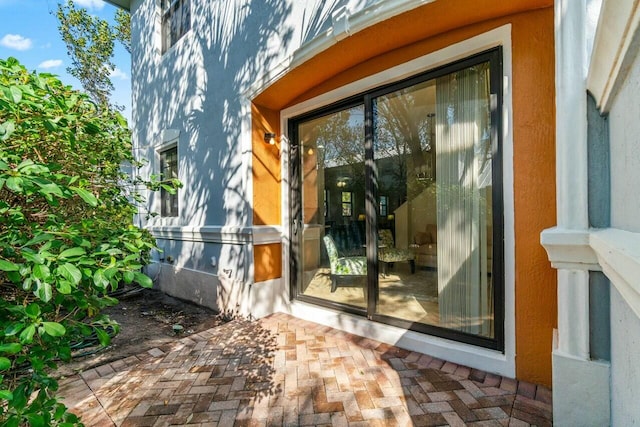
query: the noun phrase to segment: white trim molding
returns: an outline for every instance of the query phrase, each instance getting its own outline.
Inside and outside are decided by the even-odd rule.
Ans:
[[[177,135],[176,137],[170,140],[164,140],[159,144],[154,147],[156,157],[157,156],[159,156],[164,152],[177,147],[179,139]],[[179,136],[179,131],[178,134]]]
[[[597,271],[601,270],[597,257],[590,245],[589,240],[590,235],[588,230],[578,230],[555,227],[550,229],[544,230],[541,234],[541,244],[546,250],[553,267],[557,269],[584,270],[588,270]]]
[[[556,227],[542,231],[541,243],[547,252],[550,260],[555,268],[561,269],[602,271],[617,289],[630,307],[640,318],[640,233],[636,233],[613,228],[581,230],[571,230],[561,229]]]
[[[282,243],[282,227],[278,226],[253,226],[253,243],[256,245],[269,244],[278,243]]]
[[[281,226],[256,226],[252,227],[234,226],[151,226],[147,228],[154,238],[165,240],[172,240],[228,244],[241,244],[243,245],[254,244],[282,243],[282,237]]]
[[[609,369],[591,360],[590,355],[589,270],[599,269],[596,257],[590,245],[590,236],[588,212],[588,137],[586,82],[589,63],[589,41],[593,32],[590,5],[594,0],[555,0],[555,53],[556,83],[555,88],[556,110],[556,180],[557,226],[541,232],[541,242],[557,272],[557,328],[554,332],[552,368],[554,424],[565,426],[579,425],[584,426],[609,424],[606,420],[593,416],[606,414],[610,403],[608,381]],[[591,393],[590,384],[597,384],[601,393]]]
[[[251,227],[217,226],[151,226],[147,228],[154,238],[158,239],[215,243],[242,244],[251,244]]]
[[[610,228],[592,232],[590,236],[590,245],[596,254],[602,270],[616,288],[635,314],[640,318],[640,234],[622,230]]]
[[[604,113],[608,112],[619,86],[624,80],[639,47],[640,41],[640,2],[636,0],[603,0],[600,16],[594,42],[594,47],[587,80],[587,88],[593,95],[601,112]]]

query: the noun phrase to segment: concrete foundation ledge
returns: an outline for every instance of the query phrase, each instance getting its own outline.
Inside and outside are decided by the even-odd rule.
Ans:
[[[220,283],[218,276],[194,270],[184,268],[180,268],[164,263],[153,263],[146,267],[146,272],[154,281],[154,287],[171,296],[191,302],[218,311],[220,310],[218,298]]]
[[[598,427],[611,425],[610,398],[610,386],[611,368],[609,363],[605,361],[594,361],[579,359],[555,350],[552,355],[553,385],[553,422],[555,426],[578,426],[587,427],[591,426]]]

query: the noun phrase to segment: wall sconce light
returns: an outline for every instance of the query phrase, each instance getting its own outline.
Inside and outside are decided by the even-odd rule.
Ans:
[[[276,133],[266,132],[264,134],[264,142],[270,145],[276,145]]]
[[[360,221],[364,221],[366,218],[365,214],[359,214],[358,216],[358,220]]]
[[[351,179],[349,176],[342,176],[337,178],[336,186],[339,188],[342,188],[347,187]]]

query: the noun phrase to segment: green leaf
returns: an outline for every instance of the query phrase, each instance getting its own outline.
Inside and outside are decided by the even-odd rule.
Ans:
[[[21,268],[20,267],[19,265],[7,260],[0,259],[0,270],[8,272],[13,271],[17,271]]]
[[[32,252],[29,248],[25,248],[22,253],[24,259],[35,264],[42,264],[44,263],[44,259],[40,254]]]
[[[11,391],[7,390],[0,390],[0,399],[7,400],[9,401],[13,399],[13,395]]]
[[[8,343],[4,344],[0,344],[0,353],[11,354],[15,354],[21,351],[22,349],[22,345],[18,343]]]
[[[100,127],[97,124],[90,122],[85,125],[84,129],[88,134],[93,135],[94,135],[101,132],[101,131]]]
[[[134,272],[134,280],[143,287],[147,288],[151,288],[153,285],[151,278],[150,278],[144,274],[139,272]]]
[[[54,183],[44,183],[36,182],[41,189],[41,191],[45,194],[53,194],[59,197],[64,197],[64,195],[60,186]]]
[[[62,360],[67,362],[71,360],[71,351],[69,346],[64,345],[59,347],[58,348],[58,354]]]
[[[124,244],[125,248],[131,252],[137,253],[140,252],[140,248],[136,247],[136,246],[129,242],[124,242]]]
[[[11,360],[5,357],[0,357],[0,371],[8,370],[11,366]]]
[[[41,264],[37,264],[33,267],[32,272],[35,278],[42,280],[46,280],[50,275],[50,270],[47,265]]]
[[[98,200],[93,193],[84,189],[76,187],[70,187],[71,191],[72,190],[88,204],[93,207],[96,207],[98,204]]]
[[[102,289],[106,289],[109,284],[109,280],[105,277],[104,272],[105,271],[101,269],[97,269],[99,270],[96,270],[93,276],[93,280],[95,284],[97,287]]]
[[[130,271],[125,271],[123,274],[124,283],[129,284],[134,280],[134,273]]]
[[[61,280],[57,283],[56,287],[58,291],[62,294],[67,295],[71,293],[72,291],[72,286],[70,282],[66,280]]]
[[[8,121],[1,125],[0,126],[0,130],[1,128],[2,132],[0,132],[1,136],[0,140],[4,141],[8,140],[15,130],[15,123],[12,121]]]
[[[60,275],[69,281],[75,287],[80,281],[82,277],[82,274],[79,269],[72,264],[66,263],[61,265],[56,269],[59,275]]]
[[[13,394],[13,398],[12,405],[15,408],[19,410],[23,409],[27,402],[27,395],[26,390],[27,384],[22,383],[18,385],[19,386],[12,390]]]
[[[53,122],[53,121],[49,119],[45,119],[44,122],[45,127],[48,131],[53,132],[57,130],[57,124]]]
[[[39,281],[41,280],[36,280],[36,289],[34,292],[35,295],[44,302],[49,302],[53,296],[51,284],[44,282]]]
[[[111,337],[102,329],[96,328],[95,330],[99,341],[102,346],[105,347],[109,345],[110,343]]]
[[[160,187],[164,190],[168,192],[170,194],[176,194],[176,190],[171,186],[167,184],[160,184]]]
[[[26,168],[35,164],[31,159],[24,159],[16,168],[16,169],[22,172],[25,172],[25,167]],[[28,169],[26,170],[27,172],[28,170]]]
[[[28,344],[32,342],[33,341],[33,337],[35,333],[35,326],[34,324],[30,324],[30,325],[26,327],[20,335],[19,337],[22,344]]]
[[[60,253],[58,257],[61,259],[65,259],[73,257],[81,256],[86,254],[86,251],[81,247],[75,247],[67,249]]]
[[[10,324],[5,328],[4,332],[5,336],[12,336],[16,334],[21,331],[24,327],[24,323],[16,322]]]
[[[23,179],[19,177],[9,177],[6,181],[6,185],[9,189],[13,191],[13,192],[20,193],[23,191]]]
[[[25,311],[28,316],[33,319],[36,319],[41,313],[40,306],[36,303],[31,303],[25,307]]]
[[[64,327],[64,326],[59,323],[55,322],[43,322],[42,324],[44,328],[45,333],[46,333],[51,336],[58,337],[65,335],[66,331]]]
[[[28,246],[29,246],[46,241],[52,240],[54,237],[53,235],[45,233],[40,233],[35,236],[23,245],[23,247]]]
[[[22,92],[19,87],[13,86],[10,87],[10,91],[12,98],[12,99],[17,105],[22,99]]]
[[[109,280],[111,280],[118,272],[119,271],[118,268],[112,267],[111,267],[104,270],[104,276]]]
[[[40,414],[28,414],[26,416],[29,422],[30,427],[44,427],[46,424],[44,416]]]

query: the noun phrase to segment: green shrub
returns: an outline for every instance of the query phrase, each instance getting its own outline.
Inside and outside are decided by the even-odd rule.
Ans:
[[[123,163],[138,166],[131,155],[130,134],[121,113],[92,104],[87,96],[64,85],[54,75],[30,73],[13,58],[0,62],[0,424],[12,426],[25,425],[76,425],[80,421],[55,399],[57,383],[49,374],[59,360],[69,361],[74,346],[91,336],[97,336],[102,346],[109,343],[110,333],[117,330],[117,324],[99,312],[106,307],[118,302],[107,293],[120,285],[135,282],[143,286],[152,286],[151,280],[139,271],[154,243],[148,233],[133,226],[131,222],[137,207],[131,202],[140,198],[127,190],[136,186],[122,170]],[[156,189],[161,185],[173,188],[173,183],[145,183]]]

